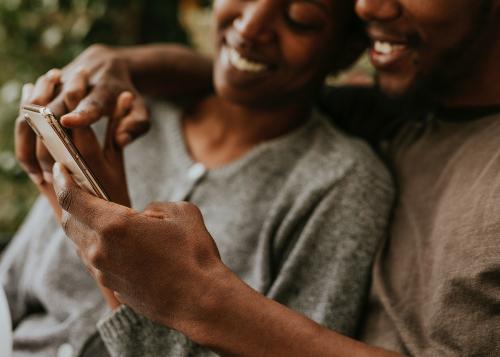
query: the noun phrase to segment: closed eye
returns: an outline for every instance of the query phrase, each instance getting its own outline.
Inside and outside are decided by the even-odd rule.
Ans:
[[[306,0],[302,0],[298,1],[295,1],[290,4],[287,10],[285,18],[290,27],[299,31],[313,31],[322,29],[325,25],[327,20],[327,10],[321,2]]]

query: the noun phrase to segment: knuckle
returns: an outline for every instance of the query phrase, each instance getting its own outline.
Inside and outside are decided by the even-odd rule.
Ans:
[[[68,211],[72,206],[73,202],[73,192],[71,189],[65,188],[57,192],[56,197],[57,195],[57,200],[59,204],[64,211]]]
[[[124,235],[127,230],[127,223],[128,219],[119,214],[119,216],[110,218],[105,221],[100,228],[100,232],[101,236],[105,239],[110,239],[116,236],[120,236]]]
[[[61,226],[64,232],[68,235],[69,232],[70,234],[70,228],[71,222],[70,224],[71,219],[71,215],[68,212],[64,211],[62,212],[61,221]]]
[[[201,215],[201,211],[200,210],[197,206],[192,203],[188,202],[179,202],[175,204],[177,204],[179,212],[182,214],[191,215]]]
[[[47,80],[51,82],[57,82],[61,73],[61,70],[57,68],[52,68],[47,72],[45,76]]]
[[[90,98],[89,100],[85,102],[85,107],[86,105],[85,111],[90,114],[91,113],[96,115],[100,115],[102,113],[105,106],[102,102],[94,98]]]
[[[94,55],[109,50],[109,47],[103,44],[97,43],[89,46],[89,47],[84,51],[90,55]]]
[[[83,88],[75,87],[74,87],[65,91],[64,96],[64,98],[66,102],[70,102],[72,103],[81,99],[84,95],[84,93],[85,93]]]
[[[158,201],[153,201],[155,202],[151,202],[146,206],[145,210],[150,210],[154,211],[162,209],[162,207],[164,204]]]
[[[106,264],[109,258],[109,256],[107,253],[106,249],[104,249],[103,245],[99,243],[93,243],[87,250],[87,254],[86,254],[88,262],[94,267],[98,269],[102,268],[107,265]]]
[[[35,87],[39,87],[40,85],[44,85],[48,80],[48,75],[46,74],[41,75],[39,78],[38,78],[36,82]]]
[[[76,71],[76,73],[75,77],[84,78],[86,78],[88,74],[87,68],[86,70],[85,67],[79,66]]]

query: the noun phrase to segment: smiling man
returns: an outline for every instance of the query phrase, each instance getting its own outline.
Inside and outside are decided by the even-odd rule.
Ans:
[[[164,219],[161,223],[144,215],[131,215],[129,220],[114,220],[103,228],[100,219],[88,219],[86,212],[102,212],[103,218],[123,217],[123,208],[103,202],[80,191],[62,171],[56,170],[56,188],[67,215],[67,227],[76,226],[82,222],[96,231],[91,237],[96,245],[111,247],[110,251],[121,251],[121,256],[96,255],[75,238],[74,232],[67,231],[79,245],[85,261],[99,272],[100,282],[118,291],[120,299],[135,310],[165,325],[178,329],[195,341],[224,354],[250,356],[395,356],[401,354],[420,356],[495,356],[500,354],[500,150],[500,14],[500,0],[357,0],[356,11],[365,22],[372,42],[370,54],[377,71],[380,90],[394,97],[405,97],[402,110],[373,89],[335,90],[323,100],[338,124],[368,139],[378,146],[394,171],[400,191],[389,238],[380,251],[373,268],[372,290],[363,323],[359,327],[359,342],[325,328],[250,289],[220,262],[211,239],[195,210],[173,204],[165,204],[157,208]],[[170,253],[160,266],[153,266],[133,255],[143,248],[144,237],[133,236],[137,224],[164,225],[162,251]],[[190,301],[189,307],[165,303],[168,296],[169,301]],[[151,271],[162,271],[161,281],[151,281]],[[124,241],[136,250],[127,255],[122,248]],[[253,64],[237,58],[245,68]],[[123,275],[123,265],[134,274]],[[151,71],[168,72],[157,67],[150,66]],[[117,239],[116,232],[130,232]],[[165,296],[157,299],[144,299],[150,296]],[[152,262],[156,252],[150,251]]]
[[[394,170],[399,188],[399,197],[389,240],[379,256],[374,268],[372,292],[361,338],[368,343],[416,356],[492,356],[500,353],[500,207],[500,147],[498,143],[500,126],[500,0],[477,0],[357,0],[356,11],[366,22],[372,45],[369,53],[376,69],[380,88],[391,95],[411,97],[411,106],[406,108],[403,122],[392,136],[378,137],[387,141],[386,154]],[[363,103],[360,96],[353,100],[356,106],[365,108],[358,124],[349,123],[354,131],[363,132],[363,122],[370,120],[370,104]],[[387,122],[375,124],[382,135],[395,132],[388,129]],[[420,117],[424,107],[426,111],[425,119]],[[406,120],[417,115],[417,121]]]

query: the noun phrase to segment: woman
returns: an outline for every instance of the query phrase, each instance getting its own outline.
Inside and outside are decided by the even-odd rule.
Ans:
[[[95,223],[100,220],[103,236],[114,235],[120,239],[121,251],[108,249],[106,245],[85,243],[89,250],[82,255],[90,262],[97,281],[123,294],[143,295],[145,307],[154,299],[163,299],[165,305],[180,305],[189,310],[189,302],[166,296],[145,295],[143,287],[127,292],[119,282],[132,276],[143,276],[143,285],[159,281],[152,278],[167,259],[161,245],[161,226],[176,213],[169,212],[160,204],[147,205],[153,200],[168,201],[188,200],[200,208],[203,219],[183,222],[184,227],[205,224],[216,243],[224,263],[254,289],[330,328],[348,335],[354,334],[366,292],[372,258],[380,240],[384,235],[392,197],[392,189],[389,176],[367,147],[332,128],[313,108],[314,99],[326,75],[348,63],[352,53],[345,53],[346,42],[355,25],[351,1],[320,0],[242,1],[218,0],[215,4],[218,53],[214,68],[216,95],[205,98],[184,111],[167,108],[155,110],[156,120],[150,133],[130,146],[124,154],[133,208],[145,210],[138,221],[136,212],[121,208],[121,221],[135,222],[133,227],[116,235],[116,217],[105,216],[109,203],[92,201],[105,209],[85,210],[85,204],[75,206],[74,193],[84,194],[73,185],[70,178],[57,165],[56,188],[72,186],[58,195],[63,208],[75,215],[86,212],[86,227],[76,224],[67,213],[63,219],[66,231],[73,240],[94,236]],[[109,351],[114,355],[175,355],[187,353],[210,354],[208,350],[195,345],[177,331],[183,332],[193,341],[209,345],[195,334],[198,321],[191,314],[190,321],[133,307],[172,329],[157,326],[140,317],[127,307],[121,307],[100,323],[99,329]],[[125,197],[126,188],[116,176],[116,163],[94,147],[86,154],[105,187],[116,197]],[[108,262],[120,260],[130,266],[113,279],[106,273]],[[146,237],[142,243],[149,248],[141,250],[136,245],[128,246],[126,236]],[[190,205],[180,205],[179,210],[197,210]],[[208,291],[200,294],[200,301],[212,293]],[[121,99],[118,106],[126,107],[126,100]],[[132,260],[125,252],[137,253]],[[190,284],[188,279],[177,284]]]

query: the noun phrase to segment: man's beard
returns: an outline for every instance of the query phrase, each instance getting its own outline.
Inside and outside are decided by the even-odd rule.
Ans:
[[[414,118],[421,118],[438,107],[440,107],[442,102],[456,94],[460,89],[461,84],[469,77],[473,75],[484,58],[481,54],[485,53],[494,45],[487,42],[488,36],[484,35],[490,30],[488,27],[488,17],[490,16],[493,3],[493,0],[477,0],[481,2],[480,7],[471,31],[457,44],[443,53],[437,63],[429,73],[417,73],[415,81],[411,87],[403,94],[399,98]]]

